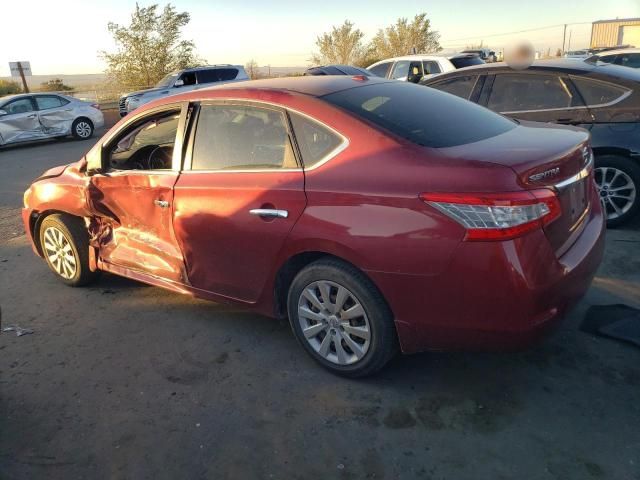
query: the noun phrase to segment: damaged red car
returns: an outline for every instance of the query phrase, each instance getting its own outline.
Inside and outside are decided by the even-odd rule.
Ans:
[[[146,105],[118,123],[79,162],[47,171],[25,191],[23,219],[35,251],[61,280],[72,287],[87,284],[102,270],[212,301],[240,304],[264,315],[287,317],[300,344],[319,364],[345,376],[363,376],[379,370],[397,351],[511,349],[525,347],[554,325],[587,290],[603,255],[604,219],[593,178],[589,136],[583,129],[513,121],[457,97],[422,86],[357,76],[353,77],[308,77],[248,82],[172,96]]]

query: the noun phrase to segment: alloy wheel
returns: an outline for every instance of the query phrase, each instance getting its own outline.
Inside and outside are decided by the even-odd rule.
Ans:
[[[52,226],[46,229],[43,236],[44,242],[43,246],[49,263],[56,273],[66,279],[71,279],[75,276],[77,269],[77,259],[73,249],[69,241],[61,230]]]
[[[633,181],[629,175],[623,171],[612,167],[599,167],[595,169],[595,180],[599,190],[600,198],[607,215],[607,219],[615,219],[625,214],[633,206],[636,196],[636,187]]]
[[[78,122],[75,128],[77,135],[81,138],[89,138],[91,134],[91,126],[88,122],[84,121],[79,121],[81,122]]]
[[[361,303],[351,291],[336,282],[323,280],[313,282],[305,287],[298,300],[298,320],[305,339],[318,354],[329,362],[340,365],[348,365],[357,362],[363,358],[369,349],[371,337],[371,326],[366,313]]]

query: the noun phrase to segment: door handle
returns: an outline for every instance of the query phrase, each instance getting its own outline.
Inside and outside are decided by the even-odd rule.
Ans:
[[[255,215],[262,217],[281,218],[288,218],[288,210],[268,209],[253,209],[249,211],[250,214]]]
[[[154,199],[154,204],[162,208],[166,208],[169,207],[169,203],[168,201],[156,199],[155,201]]]
[[[27,118],[35,118],[36,116],[36,114],[32,114],[32,115],[27,116]]]

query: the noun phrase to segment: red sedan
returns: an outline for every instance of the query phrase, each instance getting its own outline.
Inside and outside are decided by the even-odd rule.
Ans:
[[[515,122],[455,96],[413,84],[361,77],[307,77],[241,83],[169,97],[145,106],[113,127],[80,162],[46,171],[25,193],[23,219],[34,249],[62,281],[72,286],[85,285],[101,270],[206,299],[243,305],[263,314],[289,318],[296,337],[313,358],[332,371],[349,376],[362,376],[380,369],[399,348],[406,353],[429,349],[500,349],[522,347],[539,337],[585,293],[603,256],[604,221],[592,174],[592,156],[587,132],[575,128]]]

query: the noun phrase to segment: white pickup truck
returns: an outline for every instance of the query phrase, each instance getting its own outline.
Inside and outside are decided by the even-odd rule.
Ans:
[[[183,70],[169,74],[159,82],[154,88],[127,93],[121,96],[119,100],[119,112],[122,117],[144,104],[159,98],[188,91],[220,84],[248,80],[249,78],[242,65],[218,65],[198,67]]]

